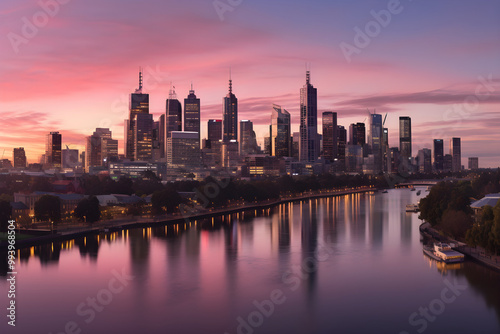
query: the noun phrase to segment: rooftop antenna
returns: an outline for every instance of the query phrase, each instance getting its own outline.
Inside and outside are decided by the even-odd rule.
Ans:
[[[172,85],[172,82],[170,82],[170,86],[171,86],[169,93],[169,99],[171,99],[172,100],[177,98],[176,95],[175,90],[175,86]]]
[[[135,93],[142,93],[143,83],[142,71],[142,67],[139,67],[139,87],[140,88],[136,89]]]
[[[229,69],[229,92],[231,95],[232,91],[232,79],[231,66]]]

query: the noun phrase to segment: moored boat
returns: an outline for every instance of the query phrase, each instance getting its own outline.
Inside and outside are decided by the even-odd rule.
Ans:
[[[447,263],[456,263],[464,261],[464,256],[463,254],[453,250],[448,244],[444,243],[435,243],[432,247],[424,246],[423,251],[425,254],[437,261],[441,261]]]

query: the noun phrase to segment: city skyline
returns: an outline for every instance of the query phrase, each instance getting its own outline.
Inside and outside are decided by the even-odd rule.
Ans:
[[[144,91],[150,95],[150,112],[156,120],[163,111],[171,81],[175,84],[179,96],[186,97],[193,82],[197,97],[201,99],[201,138],[206,138],[206,120],[222,118],[221,98],[227,91],[227,70],[231,67],[235,94],[238,98],[239,118],[253,121],[259,145],[268,132],[269,108],[277,103],[290,112],[293,132],[298,132],[300,88],[303,84],[304,64],[310,62],[312,81],[318,90],[318,113],[331,110],[338,113],[339,123],[346,127],[367,117],[367,107],[381,114],[388,113],[389,147],[397,147],[398,116],[405,115],[412,117],[413,153],[423,148],[432,148],[432,139],[462,137],[462,165],[466,165],[466,157],[479,156],[481,167],[497,167],[500,162],[498,121],[500,49],[495,37],[500,28],[497,15],[500,4],[483,1],[468,4],[445,1],[437,4],[404,3],[402,11],[364,48],[347,62],[339,46],[342,42],[353,44],[355,26],[362,27],[373,19],[370,12],[383,10],[388,4],[383,1],[366,2],[348,10],[343,7],[353,5],[319,1],[315,7],[291,1],[281,19],[274,19],[273,12],[283,9],[281,5],[261,2],[244,3],[225,13],[223,22],[212,4],[200,1],[199,6],[167,5],[151,3],[137,19],[141,23],[144,15],[149,15],[152,21],[137,28],[120,14],[104,14],[87,34],[79,33],[78,26],[92,15],[91,6],[70,2],[61,6],[60,10],[27,44],[20,44],[17,54],[7,38],[0,42],[6,52],[2,54],[2,97],[0,109],[4,126],[0,134],[1,148],[10,151],[16,147],[25,147],[28,163],[36,162],[45,149],[41,138],[51,131],[61,131],[64,144],[82,151],[87,137],[97,128],[109,128],[119,140],[119,151],[123,152],[123,120],[128,117],[128,95],[137,85],[136,73],[139,66],[144,66]],[[36,3],[6,1],[4,13],[8,13],[3,30],[6,36],[9,32],[20,34],[24,17],[30,18],[41,9]],[[157,32],[146,38],[148,33],[174,27],[179,33],[168,47],[160,46],[163,39]],[[308,19],[319,17],[313,29],[299,24],[281,26],[282,20],[297,22],[300,14]],[[81,45],[66,45],[60,35],[93,45],[91,53],[81,49]],[[104,47],[109,40],[102,31],[116,34],[121,37],[116,50]],[[232,48],[213,42],[225,37],[234,39]],[[259,20],[260,26],[252,22],[253,15],[263,15],[274,20]],[[137,9],[133,3],[123,4],[123,14]],[[138,42],[140,53],[123,51]],[[479,90],[477,109],[468,103],[475,98]],[[424,16],[429,22],[424,30],[420,23]],[[188,47],[182,40],[188,36],[193,38]],[[113,1],[98,6],[117,6]],[[169,6],[180,7],[175,11],[165,10]],[[51,45],[50,54],[43,45]],[[319,117],[318,128],[323,128]],[[184,19],[189,15],[197,19]],[[175,12],[176,18],[168,19]]]

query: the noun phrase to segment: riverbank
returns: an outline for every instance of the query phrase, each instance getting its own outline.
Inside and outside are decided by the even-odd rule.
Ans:
[[[38,235],[31,238],[25,238],[16,241],[16,248],[24,248],[52,242],[69,240],[80,237],[105,231],[119,231],[127,229],[184,223],[196,220],[204,219],[247,211],[264,210],[282,204],[311,199],[322,198],[377,191],[377,189],[369,187],[361,187],[356,189],[351,189],[332,191],[322,191],[315,193],[309,193],[286,197],[282,197],[278,200],[247,204],[224,208],[216,210],[209,210],[201,212],[195,212],[184,216],[179,214],[158,216],[154,217],[130,217],[113,220],[97,222],[91,226],[73,225],[69,225],[59,228],[55,234],[48,231],[43,231],[47,234],[42,235]],[[0,244],[0,249],[7,246],[7,242],[3,241]],[[31,230],[21,230],[24,234],[29,234]],[[32,230],[32,232],[41,232],[38,230]]]
[[[440,234],[439,231],[431,227],[431,225],[427,222],[423,222],[419,227],[420,233],[425,236],[432,239],[450,244],[456,244],[457,246],[452,248],[466,255],[466,257],[473,261],[483,265],[500,272],[500,256],[489,255],[482,248],[478,247],[471,247],[466,244]]]

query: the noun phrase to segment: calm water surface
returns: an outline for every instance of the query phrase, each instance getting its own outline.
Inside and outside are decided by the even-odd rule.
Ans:
[[[285,204],[270,210],[227,216],[185,225],[139,229],[106,234],[22,250],[17,279],[17,325],[14,331],[6,325],[6,310],[2,312],[1,333],[74,333],[150,333],[406,333],[500,333],[500,274],[470,262],[458,265],[441,265],[424,256],[418,231],[419,221],[416,214],[404,213],[405,205],[418,201],[416,193],[406,190],[391,190],[386,194],[360,194]],[[6,307],[7,286],[5,277],[0,277],[2,309]],[[5,263],[0,270],[5,274]]]

